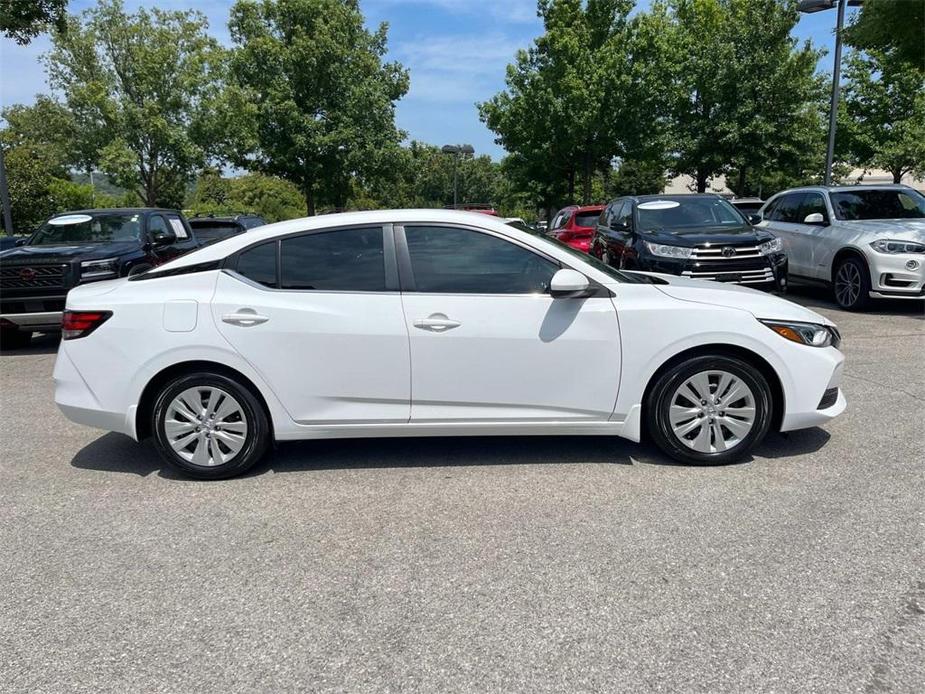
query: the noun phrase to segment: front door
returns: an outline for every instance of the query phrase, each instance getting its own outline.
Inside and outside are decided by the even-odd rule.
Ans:
[[[771,203],[765,213],[763,221],[760,225],[782,239],[784,249],[789,261],[789,273],[809,277],[813,277],[812,242],[805,232],[806,225],[801,224],[800,212],[805,193],[797,192],[785,194]]]
[[[215,322],[224,337],[265,379],[295,421],[301,424],[407,423],[410,412],[410,376],[409,347],[390,236],[386,247],[381,226],[313,232],[258,244],[237,254],[235,270],[220,275],[212,305]]]
[[[582,299],[553,299],[548,293],[549,282],[560,264],[512,241],[483,231],[453,226],[409,225],[396,230],[404,291],[402,298],[410,340],[412,365],[411,422],[469,421],[478,422],[607,421],[614,409],[620,374],[620,340],[615,308],[608,295]]]

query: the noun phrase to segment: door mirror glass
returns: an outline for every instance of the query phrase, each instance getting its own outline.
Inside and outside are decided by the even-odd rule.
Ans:
[[[761,215],[755,213],[747,215],[747,219],[750,225],[756,225],[760,223],[762,219]]]
[[[560,269],[553,276],[550,282],[550,294],[555,298],[569,298],[587,296],[590,289],[590,283],[586,276],[581,273],[571,269]]]
[[[811,213],[806,216],[803,221],[804,224],[819,225],[825,225],[825,221],[824,216],[820,213]]]

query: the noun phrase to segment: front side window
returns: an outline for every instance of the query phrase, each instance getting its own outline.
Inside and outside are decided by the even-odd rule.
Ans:
[[[552,277],[559,268],[557,264],[533,252],[506,240],[471,230],[449,227],[407,226],[405,233],[416,288],[418,292],[445,293],[513,294],[546,293]]]
[[[805,194],[801,193],[795,193],[782,196],[777,202],[769,219],[786,223],[797,223],[803,221],[799,216],[800,210]]]
[[[281,239],[280,287],[284,289],[302,290],[351,291],[386,291],[382,227],[374,227],[328,231]]]
[[[817,213],[823,215],[823,220],[827,221],[829,216],[826,207],[824,199],[822,195],[818,193],[807,193],[803,201],[798,217],[801,223],[805,220],[808,215]]]
[[[846,192],[831,192],[831,201],[837,218],[845,221],[889,219],[925,219],[925,196],[913,190],[872,189]]]
[[[132,213],[98,213],[96,214],[70,214],[57,216],[42,225],[31,240],[29,245],[67,245],[105,243],[123,241],[138,241],[141,237],[141,215]]]

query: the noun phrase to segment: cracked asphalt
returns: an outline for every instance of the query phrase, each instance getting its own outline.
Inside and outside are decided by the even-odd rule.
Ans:
[[[790,297],[835,319],[845,338],[847,412],[828,426],[768,439],[748,463],[703,469],[672,464],[648,446],[597,438],[401,439],[287,443],[249,477],[218,483],[189,482],[164,471],[152,447],[68,423],[53,405],[51,377],[56,339],[42,336],[29,349],[0,354],[0,692],[448,691],[921,692],[925,687],[925,322],[922,303],[877,303],[867,315],[842,313],[819,290],[799,289]]]

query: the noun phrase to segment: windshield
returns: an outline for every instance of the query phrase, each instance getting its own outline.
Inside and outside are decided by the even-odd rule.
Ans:
[[[889,219],[925,219],[925,196],[913,190],[892,190],[874,189],[870,190],[831,193],[831,200],[837,218],[846,221]]]
[[[104,243],[122,241],[137,241],[141,239],[141,215],[134,213],[101,213],[99,214],[71,214],[54,217],[43,224],[30,241],[29,245],[64,245]]]
[[[548,244],[555,246],[559,249],[567,251],[571,255],[592,266],[597,270],[606,274],[616,281],[624,283],[647,284],[652,283],[650,278],[644,275],[629,274],[618,270],[602,262],[596,258],[586,253],[577,250],[558,240],[528,226],[521,222],[514,221],[506,224],[521,231],[526,232]]]
[[[704,197],[644,200],[637,205],[638,223],[639,229],[648,231],[699,228],[697,227],[740,226],[745,222],[743,216],[728,202],[720,198]]]

